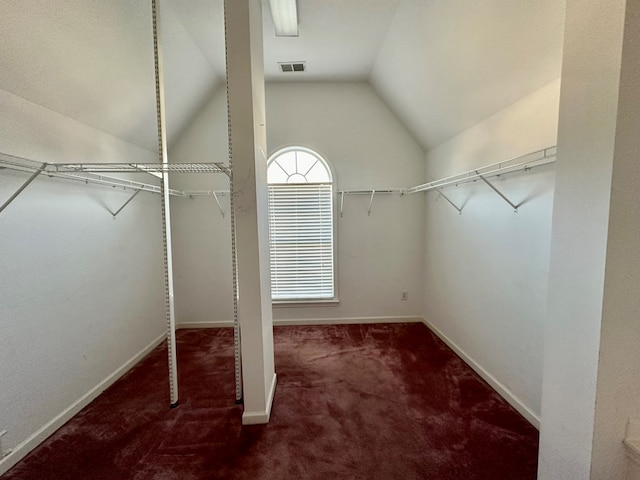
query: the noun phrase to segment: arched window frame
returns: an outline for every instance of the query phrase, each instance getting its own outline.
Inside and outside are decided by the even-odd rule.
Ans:
[[[335,176],[330,164],[323,156],[316,151],[302,146],[289,146],[278,150],[269,157],[267,164],[267,177],[269,192],[269,232],[271,253],[272,299],[274,304],[292,304],[338,303],[337,291],[336,218],[334,195]],[[324,247],[303,253],[320,263],[310,268],[322,278],[314,285],[313,275],[300,266],[302,262],[288,259],[282,264],[282,253],[286,248],[278,248],[277,233],[273,233],[279,228],[273,211],[280,204],[273,197],[279,194],[288,195],[288,200],[301,198],[306,208],[318,213],[316,201],[322,203],[322,238]],[[297,220],[287,217],[289,232],[309,231],[309,218]],[[297,152],[303,155],[296,157],[295,169],[282,164],[283,159],[291,158],[291,154]],[[301,279],[300,288],[292,286],[297,281],[287,277],[294,277],[299,274]],[[289,250],[300,251],[300,245],[294,246],[288,244]],[[292,239],[293,243],[300,241],[304,244],[309,237],[307,236],[301,240]],[[308,168],[311,164],[309,158],[314,160],[313,168]],[[327,241],[330,237],[330,250],[327,250]],[[318,166],[326,173],[324,177]],[[279,170],[276,176],[273,169]],[[301,246],[304,252],[305,245]],[[301,228],[298,222],[302,222]]]

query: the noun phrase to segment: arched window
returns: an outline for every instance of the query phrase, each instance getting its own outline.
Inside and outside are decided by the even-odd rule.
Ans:
[[[267,170],[269,197],[269,229],[271,256],[271,277],[272,299],[278,301],[323,300],[334,299],[334,275],[333,178],[327,163],[316,152],[300,147],[289,147],[275,153],[269,160]]]

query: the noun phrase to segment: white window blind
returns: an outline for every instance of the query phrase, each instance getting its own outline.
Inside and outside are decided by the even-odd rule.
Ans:
[[[333,201],[331,184],[269,184],[269,225],[271,257],[271,276],[272,300],[334,299],[333,244]]]

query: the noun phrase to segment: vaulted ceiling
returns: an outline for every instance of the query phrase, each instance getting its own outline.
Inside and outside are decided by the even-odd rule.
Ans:
[[[266,81],[368,81],[426,150],[500,110],[560,76],[564,10],[564,0],[298,0],[300,37],[276,37],[267,0],[264,4],[264,46]],[[157,148],[150,0],[3,0],[0,21],[0,88],[11,93],[150,150]],[[162,0],[160,6],[167,103],[167,123],[170,142],[177,138],[210,95],[225,84],[223,0]],[[303,73],[280,73],[277,63],[288,61],[306,61],[308,70]]]

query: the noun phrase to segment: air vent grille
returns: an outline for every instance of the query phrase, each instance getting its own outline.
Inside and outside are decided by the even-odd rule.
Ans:
[[[278,63],[281,72],[285,73],[302,72],[306,72],[306,62],[280,62]]]

